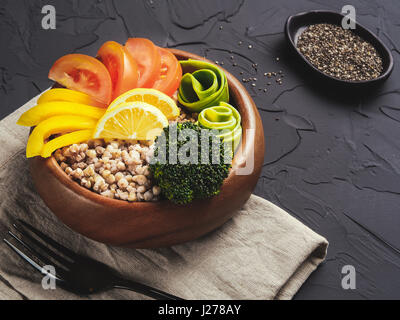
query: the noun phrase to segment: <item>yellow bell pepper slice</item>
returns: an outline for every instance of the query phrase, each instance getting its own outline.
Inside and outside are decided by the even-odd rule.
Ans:
[[[49,118],[43,121],[35,127],[30,136],[27,143],[26,154],[27,158],[29,158],[41,155],[43,148],[45,139],[47,139],[52,134],[69,132],[77,130],[90,129],[94,129],[97,123],[97,120],[92,118],[73,115],[65,115],[63,116],[57,116]]]
[[[42,150],[41,155],[43,158],[47,158],[51,156],[54,151],[60,148],[77,143],[81,143],[87,141],[91,139],[93,134],[93,130],[89,129],[90,130],[82,130],[76,131],[63,135],[51,140],[45,144]]]
[[[39,104],[22,114],[17,123],[18,125],[25,126],[36,126],[42,121],[49,118],[54,116],[65,115],[77,115],[84,116],[96,119],[100,119],[103,115],[105,113],[106,109],[96,107],[82,104],[62,101],[55,101],[51,102],[47,102]]]
[[[45,92],[40,96],[38,100],[38,104],[55,101],[63,101],[79,103],[98,107],[103,108],[107,108],[108,106],[101,103],[96,100],[90,96],[84,93],[77,91],[64,88],[55,88],[49,90]]]

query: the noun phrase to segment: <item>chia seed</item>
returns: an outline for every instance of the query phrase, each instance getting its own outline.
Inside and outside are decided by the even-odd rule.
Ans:
[[[355,81],[361,81],[370,80],[378,77],[383,70],[382,59],[379,54],[373,46],[350,30],[345,30],[339,26],[328,24],[316,24],[310,26],[300,35],[297,45],[298,49],[310,63],[323,73],[342,80]]]

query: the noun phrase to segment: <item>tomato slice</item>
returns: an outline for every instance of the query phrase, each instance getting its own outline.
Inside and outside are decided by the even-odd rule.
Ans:
[[[158,80],[154,83],[153,88],[163,92],[171,97],[179,87],[181,81],[182,75],[182,69],[180,64],[176,57],[169,50],[162,48],[158,48],[161,56],[161,74]]]
[[[160,74],[161,60],[159,52],[157,46],[154,45],[152,41],[142,38],[131,38],[127,40],[125,46],[126,48],[138,64],[139,78],[137,86],[143,88],[151,88],[156,80],[158,79]]]
[[[52,80],[67,88],[88,94],[96,100],[104,104],[109,104],[112,96],[112,86],[110,74],[102,63],[93,57],[81,54],[68,54],[58,59],[50,69],[48,77]]]
[[[102,45],[97,54],[98,57],[103,63],[109,71],[111,77],[113,90],[112,99],[116,98],[127,91],[137,87],[138,77],[138,70],[136,62],[127,50],[123,46],[116,42],[112,41],[108,41]]]

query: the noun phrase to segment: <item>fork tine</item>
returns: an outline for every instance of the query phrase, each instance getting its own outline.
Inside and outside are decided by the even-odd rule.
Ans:
[[[50,260],[48,256],[43,255],[40,251],[36,250],[31,246],[27,243],[14,234],[13,232],[9,231],[8,233],[18,242],[23,246],[46,265],[54,265],[56,268],[58,273],[63,274],[67,271],[66,269],[58,264],[57,264]]]
[[[60,251],[63,255],[67,257],[73,261],[77,259],[79,256],[71,250],[60,244],[32,226],[24,221],[20,219],[18,219],[18,223],[19,222],[25,227],[35,234],[44,241],[49,244],[54,248]]]
[[[13,224],[14,228],[24,237],[28,239],[31,243],[40,248],[45,253],[61,264],[65,267],[69,268],[71,264],[72,263],[48,247],[44,245],[33,237],[27,232],[26,231],[21,229],[20,227],[15,224]],[[32,247],[30,245],[27,249],[32,251]],[[22,243],[26,248],[27,244],[26,243]],[[40,254],[39,252],[36,253]]]
[[[4,242],[15,252],[23,259],[27,262],[40,273],[43,274],[43,268],[28,256],[26,254],[16,247],[6,239],[3,239]],[[47,274],[52,277],[59,281],[63,281],[62,279],[56,276],[54,276],[50,274]]]
[[[42,267],[41,267],[34,261],[25,254],[11,243],[6,239],[3,239],[4,242],[15,252],[26,261],[34,267],[37,271],[42,272]]]

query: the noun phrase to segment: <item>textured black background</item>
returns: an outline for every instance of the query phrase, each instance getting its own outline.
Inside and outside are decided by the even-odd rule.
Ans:
[[[264,123],[266,146],[264,165],[255,193],[283,208],[330,241],[327,260],[307,281],[295,297],[299,299],[363,299],[400,298],[400,156],[400,77],[399,73],[400,53],[400,0],[394,0],[275,0],[266,1],[246,0],[162,0],[134,1],[66,0],[60,1],[0,0],[0,119],[5,116],[48,87],[47,72],[55,60],[66,53],[77,52],[94,55],[104,41],[113,40],[123,43],[131,36],[149,37],[160,46],[175,47],[203,55],[213,60],[223,61],[226,68],[239,78],[257,77],[257,87],[246,84],[258,107]],[[378,35],[392,51],[395,61],[393,76],[380,87],[360,92],[346,92],[335,89],[324,83],[310,78],[309,73],[288,52],[283,32],[285,19],[291,14],[314,9],[326,9],[340,11],[344,4],[353,4],[357,11],[357,20]],[[57,11],[57,30],[43,30],[41,26],[41,7],[46,4],[54,5]],[[343,290],[341,286],[341,268],[348,264],[355,266],[357,273],[357,290]],[[264,72],[280,70],[285,74],[283,85],[271,84],[266,92],[257,89],[267,87]],[[231,54],[239,66],[232,66]],[[254,63],[258,64],[257,71],[250,66]]]

